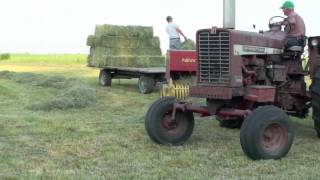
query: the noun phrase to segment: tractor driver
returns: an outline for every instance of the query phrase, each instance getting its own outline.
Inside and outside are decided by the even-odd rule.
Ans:
[[[304,21],[301,16],[300,16],[295,12],[294,11],[294,6],[293,2],[289,1],[285,1],[281,7],[282,10],[285,16],[287,16],[284,21],[281,22],[281,24],[286,26],[286,28],[289,28],[289,32],[287,33],[286,44],[286,48],[293,46],[302,46],[304,47],[306,42],[306,38],[305,34],[306,30]]]

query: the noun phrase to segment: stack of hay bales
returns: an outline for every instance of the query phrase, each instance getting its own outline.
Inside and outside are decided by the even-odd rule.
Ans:
[[[161,67],[165,66],[165,57],[161,54],[160,43],[159,38],[153,36],[153,27],[137,26],[127,26],[105,25],[97,25],[95,29],[95,35],[89,35],[87,39],[87,45],[90,46],[90,53],[88,57],[88,66],[104,68],[102,67]]]
[[[188,39],[182,43],[181,48],[183,50],[196,50],[196,45],[194,41],[190,39]]]

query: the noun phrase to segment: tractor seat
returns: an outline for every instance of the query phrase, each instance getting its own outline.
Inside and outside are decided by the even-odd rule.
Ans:
[[[290,51],[303,52],[303,49],[305,49],[301,46],[290,46],[292,47],[288,47],[287,50]]]
[[[304,47],[302,46],[292,46],[285,48],[285,49],[282,55],[283,60],[284,59],[292,59],[292,57],[294,57],[298,56],[298,57],[303,53],[304,49]]]

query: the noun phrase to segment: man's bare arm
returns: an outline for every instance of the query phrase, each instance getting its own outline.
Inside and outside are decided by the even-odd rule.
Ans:
[[[177,27],[177,29],[176,29],[178,33],[179,33],[183,36],[186,41],[187,39],[187,38],[181,30]]]

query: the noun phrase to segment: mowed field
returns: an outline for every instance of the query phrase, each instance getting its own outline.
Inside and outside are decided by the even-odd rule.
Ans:
[[[218,123],[213,117],[205,118],[195,117],[196,122],[193,134],[184,146],[169,146],[157,145],[150,140],[144,128],[144,116],[151,103],[159,97],[158,92],[145,95],[138,92],[137,79],[127,80],[113,80],[112,87],[102,87],[98,85],[98,76],[99,70],[86,67],[86,55],[27,55],[12,55],[10,60],[0,60],[0,72],[11,71],[20,74],[27,72],[45,77],[61,76],[67,79],[74,78],[79,79],[96,91],[97,102],[83,108],[54,109],[50,110],[36,110],[28,108],[33,103],[54,97],[55,93],[68,89],[59,89],[27,83],[0,76],[0,179],[317,179],[320,175],[320,141],[316,136],[311,118],[303,119],[292,118],[296,133],[294,143],[287,157],[279,160],[268,160],[252,161],[246,157],[241,148],[238,129],[231,130],[219,127]]]

